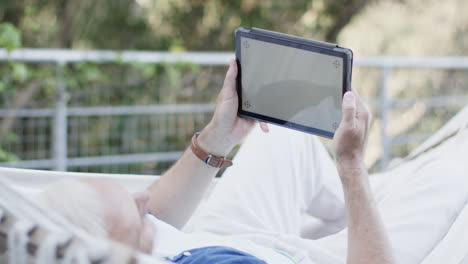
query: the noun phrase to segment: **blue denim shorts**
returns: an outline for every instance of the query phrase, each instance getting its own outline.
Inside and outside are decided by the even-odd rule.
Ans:
[[[213,246],[211,247],[207,247],[191,249],[183,252],[171,258],[165,258],[173,263],[188,264],[267,264],[265,261],[261,260],[254,256],[232,248],[217,246]]]

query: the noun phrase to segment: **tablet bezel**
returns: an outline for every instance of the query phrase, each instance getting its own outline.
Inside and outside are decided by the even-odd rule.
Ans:
[[[249,28],[239,28],[242,29],[248,29],[246,30],[236,30],[235,34],[236,44],[236,60],[238,68],[236,87],[239,99],[238,114],[240,116],[250,118],[275,124],[285,127],[317,135],[328,138],[333,138],[335,132],[328,131],[292,122],[271,117],[248,111],[242,109],[242,77],[241,46],[240,42],[242,37],[253,39],[270,43],[287,47],[295,48],[317,53],[319,53],[342,58],[343,62],[343,76],[342,97],[346,91],[350,90],[350,80],[352,63],[348,63],[348,60],[352,60],[347,52],[351,52],[350,50],[341,48],[336,45],[334,47],[345,51],[337,51],[330,47],[329,43],[322,44],[319,42],[309,41],[305,39],[294,38],[294,36],[284,35],[284,37],[279,37],[280,33],[272,32],[272,34],[255,32]],[[293,37],[293,39],[288,37]]]

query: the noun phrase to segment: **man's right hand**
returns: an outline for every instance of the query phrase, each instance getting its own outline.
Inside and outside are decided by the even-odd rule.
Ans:
[[[359,96],[355,91],[347,91],[343,97],[342,108],[343,117],[340,125],[335,134],[333,141],[333,146],[339,169],[346,170],[355,170],[364,168],[364,155],[367,142],[368,132],[371,118],[371,114]]]

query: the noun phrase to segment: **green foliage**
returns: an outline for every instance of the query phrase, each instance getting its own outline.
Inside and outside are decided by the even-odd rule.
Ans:
[[[0,26],[0,48],[4,48],[9,52],[10,52],[15,49],[21,47],[21,34],[19,30],[16,27],[9,23],[1,23]]]
[[[232,50],[234,46],[233,35],[234,29],[240,26],[252,26],[301,35],[318,39],[325,39],[330,33],[339,30],[371,0],[306,0],[286,1],[282,0],[244,1],[209,0],[203,1],[175,0],[169,1],[141,0],[82,0],[78,1],[46,0],[29,1],[23,0],[6,0],[0,6],[0,21],[7,20],[23,32],[23,46],[47,48],[51,47],[66,48],[111,49],[117,50],[134,49],[182,51],[189,50]],[[18,39],[19,34],[10,35],[9,40]],[[15,32],[11,26],[7,30]],[[9,44],[14,48],[19,46]]]
[[[146,64],[138,62],[134,62],[130,64],[133,68],[141,72],[142,76],[146,78],[150,78],[156,75],[157,69],[154,65]]]
[[[12,162],[17,161],[19,160],[17,156],[10,152],[3,150],[5,149],[0,148],[0,161]]]
[[[11,162],[18,161],[20,160],[17,155],[15,155],[12,151],[2,145],[18,142],[18,138],[16,134],[9,132],[11,133],[8,133],[2,137],[1,136],[0,153],[0,161],[5,162]]]
[[[75,71],[74,72],[74,76],[70,76],[67,80],[75,80],[81,83],[100,82],[106,82],[110,80],[110,78],[107,73],[105,73],[99,65],[95,63],[87,62],[81,62],[83,63],[78,63],[73,66],[77,70]]]
[[[12,70],[12,74],[13,80],[14,80],[20,83],[23,83],[28,79],[29,75],[29,71],[27,67],[24,63],[11,63]]]

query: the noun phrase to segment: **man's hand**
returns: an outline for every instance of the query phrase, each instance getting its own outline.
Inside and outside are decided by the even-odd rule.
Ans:
[[[367,141],[369,126],[371,119],[371,114],[359,96],[355,91],[347,91],[343,98],[342,107],[343,117],[341,123],[334,136],[333,145],[339,169],[352,170],[363,168],[364,155]]]
[[[342,106],[343,118],[334,138],[334,148],[337,161],[337,167],[342,183],[344,194],[348,223],[348,249],[347,264],[372,264],[374,263],[391,264],[395,263],[392,253],[390,242],[378,210],[373,198],[366,169],[363,162],[369,127],[371,116],[369,111],[356,92],[348,92],[344,94]]]
[[[215,112],[213,117],[209,124],[205,128],[200,135],[198,140],[201,147],[212,154],[217,155],[224,156],[237,144],[246,136],[257,122],[250,119],[241,118],[237,115],[238,105],[238,96],[236,88],[237,65],[235,60],[231,60],[230,65],[225,78],[223,87],[220,92],[217,99]],[[263,123],[259,123],[264,132],[268,132],[268,127]]]

